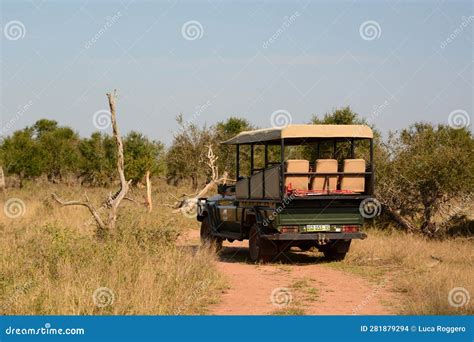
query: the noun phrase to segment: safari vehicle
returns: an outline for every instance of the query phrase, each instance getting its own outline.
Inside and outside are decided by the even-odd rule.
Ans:
[[[213,245],[220,250],[223,240],[232,241],[249,239],[249,253],[251,261],[270,261],[284,251],[295,246],[304,251],[316,246],[330,260],[342,260],[348,252],[352,239],[366,239],[366,234],[360,231],[364,218],[360,209],[363,201],[371,198],[374,192],[373,131],[366,125],[290,125],[283,128],[271,128],[243,132],[222,143],[236,146],[236,185],[220,187],[218,196],[198,199],[197,218],[201,223],[201,240],[203,244]],[[291,154],[291,150],[298,147],[313,150],[314,160],[300,159],[288,159],[287,154]],[[249,160],[249,171],[247,176],[241,176],[241,158],[244,154]],[[258,149],[263,155],[263,167],[255,168],[255,153]],[[366,157],[356,159],[356,151]],[[269,161],[270,153],[279,160]],[[248,152],[242,154],[244,147]]]

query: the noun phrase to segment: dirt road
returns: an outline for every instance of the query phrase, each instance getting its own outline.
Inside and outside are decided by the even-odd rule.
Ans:
[[[281,257],[279,262],[270,264],[258,265],[248,262],[248,243],[235,241],[231,244],[226,242],[220,255],[217,267],[226,277],[230,288],[223,293],[220,303],[210,306],[210,314],[223,315],[264,315],[268,314],[347,315],[355,314],[366,315],[394,314],[398,300],[394,293],[390,291],[390,280],[386,279],[373,283],[359,276],[336,269],[331,265],[325,263],[316,253],[292,251]],[[199,245],[199,234],[198,230],[191,230],[185,238],[185,245]]]

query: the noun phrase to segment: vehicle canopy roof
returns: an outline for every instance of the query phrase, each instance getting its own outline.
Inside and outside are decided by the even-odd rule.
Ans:
[[[282,138],[286,142],[298,143],[314,141],[340,139],[373,139],[373,134],[372,129],[365,125],[322,125],[300,124],[290,125],[285,127],[277,128],[268,128],[242,132],[227,141],[222,142],[222,144],[232,145],[249,144],[279,144]]]

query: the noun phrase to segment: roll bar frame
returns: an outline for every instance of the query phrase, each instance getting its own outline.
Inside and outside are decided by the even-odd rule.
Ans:
[[[250,145],[250,170],[248,186],[248,199],[251,199],[251,186],[250,178],[254,173],[260,171],[265,172],[269,165],[280,165],[280,198],[283,198],[285,194],[285,187],[284,180],[286,175],[292,176],[296,174],[286,172],[284,167],[285,163],[285,146],[291,146],[300,145],[297,143],[291,143],[291,139],[280,139],[280,162],[270,162],[268,159],[268,146],[271,145],[275,146],[277,144],[268,142],[244,144],[236,144],[236,180],[239,181],[240,175],[240,145]],[[373,138],[361,138],[339,139],[321,139],[315,143],[317,143],[317,158],[320,158],[320,144],[323,142],[328,142],[333,141],[333,158],[336,158],[337,146],[337,142],[350,142],[350,155],[353,160],[355,157],[355,142],[361,140],[370,140],[369,163],[369,171],[362,173],[347,173],[342,172],[326,173],[306,172],[308,173],[298,173],[298,175],[307,175],[311,177],[317,175],[329,176],[350,175],[363,175],[368,176],[369,183],[368,181],[367,195],[373,195],[374,191],[375,176],[374,159],[374,149]],[[264,168],[254,168],[254,149],[255,145],[264,146]],[[262,184],[263,198],[265,194],[265,174],[263,174],[263,182]]]

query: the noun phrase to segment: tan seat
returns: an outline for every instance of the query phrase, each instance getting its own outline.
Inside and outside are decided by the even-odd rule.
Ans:
[[[280,166],[276,166],[265,170],[265,198],[270,199],[278,199],[280,196],[280,170],[281,170]]]
[[[239,180],[236,184],[236,198],[248,199],[249,190],[248,187],[249,179],[247,178],[246,178]]]
[[[249,196],[253,199],[262,199],[263,197],[263,172],[258,172],[251,176],[250,181],[251,196]]]
[[[366,163],[364,159],[345,159],[343,165],[343,172],[358,173],[361,175],[343,175],[341,182],[341,190],[349,190],[355,192],[359,192],[361,193],[365,191],[365,176],[364,174],[366,170]]]
[[[304,190],[308,190],[309,178],[307,174],[309,171],[309,161],[305,160],[299,160],[293,159],[295,160],[287,160],[286,165],[286,172],[293,173],[307,173],[304,175],[294,175],[285,177],[285,188],[291,184],[291,189]]]
[[[313,176],[311,183],[311,190],[337,190],[337,185],[338,175],[331,176],[327,175],[323,175],[319,176]],[[337,160],[333,159],[317,159],[315,163],[315,173],[336,173],[338,170],[338,164]]]

